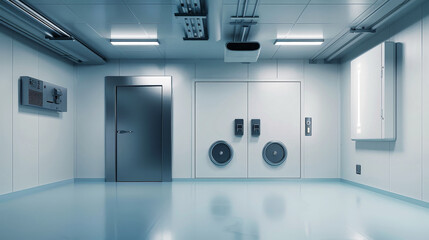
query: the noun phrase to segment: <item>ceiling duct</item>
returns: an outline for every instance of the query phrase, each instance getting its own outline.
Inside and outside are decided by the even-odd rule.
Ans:
[[[185,35],[184,40],[208,40],[207,20],[207,16],[205,8],[204,1],[202,0],[179,0],[178,13],[174,13],[176,17],[181,19],[183,24]]]
[[[0,2],[0,23],[14,31],[26,37],[55,52],[61,56],[75,63],[82,64],[100,64],[105,63],[105,59],[85,45],[85,44],[49,19],[36,11],[35,9],[23,2],[18,0],[4,0]]]
[[[244,62],[242,63],[256,62],[259,56],[260,52],[260,44],[257,42],[248,42],[248,38],[251,26],[257,24],[258,16],[256,16],[256,12],[259,5],[259,0],[256,0],[256,2],[251,15],[248,17],[247,13],[249,2],[248,0],[244,0],[243,5],[241,0],[237,2],[236,15],[231,17],[231,21],[230,24],[234,25],[233,42],[230,42],[225,45],[224,58],[224,62]]]
[[[259,56],[260,52],[260,44],[257,42],[231,42],[226,44],[224,55],[224,61],[227,62],[240,62],[245,63],[256,62]]]
[[[244,0],[243,4],[241,4],[242,0],[239,0],[237,4],[236,13],[236,15],[231,17],[231,21],[230,24],[234,25],[233,40],[233,42],[246,42],[248,39],[249,33],[252,25],[256,25],[259,18],[256,14],[257,9],[259,5],[259,0],[256,0],[251,16],[247,16],[247,13],[249,2],[248,0]]]
[[[367,36],[376,32],[377,29],[381,26],[404,6],[411,1],[409,0],[388,0],[384,1],[378,1],[373,5],[363,14],[351,24],[353,27],[345,29],[324,47],[320,50],[310,59],[310,63],[315,63],[319,60],[324,60],[325,62],[329,62],[339,58],[350,49],[360,40]]]

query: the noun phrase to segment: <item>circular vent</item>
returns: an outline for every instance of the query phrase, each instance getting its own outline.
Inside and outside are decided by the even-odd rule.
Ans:
[[[266,162],[267,163],[272,166],[276,166],[280,165],[287,160],[287,150],[283,143],[279,142],[268,142],[263,149],[263,158]]]
[[[232,148],[227,142],[223,141],[217,141],[211,145],[209,152],[209,156],[211,160],[215,165],[222,166],[227,165],[231,160],[233,156],[233,152]]]

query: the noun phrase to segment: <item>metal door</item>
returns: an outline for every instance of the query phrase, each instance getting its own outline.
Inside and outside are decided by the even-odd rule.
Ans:
[[[162,86],[118,86],[116,89],[116,132],[117,136],[116,143],[116,157],[117,165],[116,167],[117,181],[162,181]]]

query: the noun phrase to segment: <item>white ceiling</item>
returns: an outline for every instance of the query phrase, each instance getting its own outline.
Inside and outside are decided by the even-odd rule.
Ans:
[[[237,0],[206,0],[208,7],[209,41],[183,41],[184,35],[181,20],[174,17],[177,7],[175,0],[27,0],[28,3],[79,38],[108,59],[123,58],[223,58],[224,45],[228,41],[232,40],[233,26],[229,24],[231,16],[235,15]],[[378,0],[260,0],[260,4],[256,15],[260,17],[258,24],[252,27],[248,39],[258,41],[262,44],[260,58],[268,59],[275,58],[310,58],[340,33],[351,26],[351,23],[373,5]],[[326,42],[321,46],[277,46],[273,45],[275,39],[288,37],[323,37]],[[161,46],[113,46],[109,43],[110,38],[158,38]],[[256,0],[250,0],[248,14],[252,11]]]

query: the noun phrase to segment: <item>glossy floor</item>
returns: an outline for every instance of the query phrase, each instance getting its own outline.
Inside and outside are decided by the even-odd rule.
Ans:
[[[81,182],[68,184],[40,191],[0,199],[0,239],[8,240],[69,239],[124,239],[128,240],[145,239],[167,240],[212,239],[232,240],[247,239],[336,239],[340,240],[351,239],[357,240],[372,239],[429,239],[429,209],[402,201],[341,182],[273,181],[206,181],[200,182],[147,183],[107,183],[99,182],[85,183]]]

